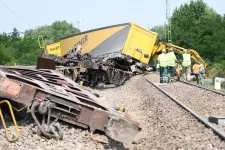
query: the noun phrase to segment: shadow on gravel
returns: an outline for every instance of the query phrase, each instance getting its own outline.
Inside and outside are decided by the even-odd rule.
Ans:
[[[98,84],[98,85],[94,87],[90,87],[93,89],[100,90],[108,89],[112,89],[116,88],[120,86],[123,86],[127,81],[128,83],[130,78],[129,78],[127,79],[123,82],[123,83],[119,85],[113,84]]]
[[[28,124],[33,123],[33,119],[31,118],[30,114],[27,113],[27,109],[22,105],[14,102],[13,101],[9,101],[13,107],[17,109],[17,111],[14,108],[13,111],[14,115],[18,126],[23,126]],[[7,127],[14,126],[12,118],[8,105],[4,103],[5,104],[0,105],[0,106],[3,116],[4,119]],[[3,127],[3,125],[1,119],[0,120],[0,129],[4,128]],[[19,109],[19,112],[16,112],[18,111]]]
[[[24,116],[23,117],[15,114],[15,116],[17,123],[18,126],[25,126],[30,124],[34,122],[33,121],[31,117],[31,116],[28,115]],[[6,125],[7,128],[11,126],[14,126],[12,118],[10,114],[11,113],[9,113],[6,111],[1,112],[3,113],[3,115]],[[1,119],[0,120],[0,130],[3,129],[4,129]]]
[[[104,149],[107,150],[129,150],[129,149],[124,147],[123,143],[119,142],[116,141],[106,136],[104,132],[96,130],[94,133],[94,136],[98,138],[100,137],[100,139],[107,139],[108,143],[106,144],[102,144],[104,145]],[[86,129],[81,128],[81,127],[69,124],[65,122],[64,121],[64,125],[65,125],[69,128],[67,129],[72,129],[72,128],[80,130],[80,132],[86,131],[89,134],[86,134],[90,136],[90,131]],[[98,143],[97,140],[96,142]]]
[[[105,85],[99,85],[95,87],[92,87],[92,89],[100,90],[109,89],[113,89],[118,87],[122,85],[107,85],[103,84]]]
[[[105,150],[113,150],[111,149],[115,150],[113,149],[118,150],[129,150],[129,148],[125,148],[123,144],[124,143],[121,143],[111,139],[108,139],[108,144],[104,146]]]

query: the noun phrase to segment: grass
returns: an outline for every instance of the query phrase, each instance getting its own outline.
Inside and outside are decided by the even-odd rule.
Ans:
[[[204,86],[210,88],[215,89],[215,85],[214,84],[216,83],[212,82],[214,83],[204,82]],[[225,82],[222,82],[221,85],[221,90],[219,90],[225,92]],[[192,80],[194,81],[195,84],[196,82],[195,76]]]
[[[213,88],[214,90],[215,86],[214,83],[212,83],[204,82],[204,86],[211,88]],[[224,87],[225,83],[224,81],[221,85],[221,91],[225,92],[225,85]]]

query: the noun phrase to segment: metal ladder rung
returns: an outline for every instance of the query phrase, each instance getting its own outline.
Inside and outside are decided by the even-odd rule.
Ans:
[[[17,136],[16,138],[12,139],[9,135],[8,130],[6,126],[6,125],[2,112],[1,107],[0,110],[0,118],[2,122],[3,126],[4,127],[6,136],[9,142],[15,142],[19,140],[20,136],[20,134],[18,126],[13,112],[12,107],[9,101],[7,100],[2,100],[1,102],[0,100],[0,105],[6,103],[8,105],[12,119],[16,130]]]

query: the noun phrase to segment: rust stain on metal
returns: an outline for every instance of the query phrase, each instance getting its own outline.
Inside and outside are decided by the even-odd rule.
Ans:
[[[55,62],[52,60],[44,58],[39,57],[38,60],[37,65],[37,69],[51,69],[55,70],[56,68]]]
[[[11,80],[6,79],[2,79],[1,87],[1,91],[8,95],[15,97],[18,97],[20,93],[21,87],[21,86],[23,86],[18,83]]]
[[[88,125],[77,122],[67,116],[60,116],[59,119],[64,121],[68,123],[70,123],[74,125],[79,126],[86,129],[88,128]],[[58,117],[57,113],[53,111],[51,115],[51,117],[58,118]]]
[[[81,110],[79,117],[77,121],[84,124],[88,124],[89,125],[91,121],[93,113],[93,110],[90,109],[85,107],[82,107]]]
[[[47,98],[47,94],[42,92],[37,92],[35,96],[35,98],[41,101],[42,101]]]
[[[20,84],[21,86],[21,88],[19,96],[17,99],[22,103],[26,105],[29,105],[31,103],[30,99],[31,101],[34,97],[36,90],[37,89],[29,85],[25,84]]]
[[[89,125],[91,131],[95,131],[97,129],[103,131],[105,131],[105,128],[104,127],[108,120],[108,118],[109,114],[106,112],[100,110],[94,109],[96,110],[92,110],[88,108],[82,107],[79,117],[77,121],[81,123]]]
[[[105,130],[105,124],[107,123],[109,115],[107,114],[109,113],[99,110],[94,110],[92,119],[90,125],[90,130],[94,131],[95,130],[97,129],[103,131]]]

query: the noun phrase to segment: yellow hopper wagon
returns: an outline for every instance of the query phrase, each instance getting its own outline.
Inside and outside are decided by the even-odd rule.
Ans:
[[[142,73],[142,72],[150,69],[155,66],[152,60],[156,59],[158,54],[163,48],[167,48],[171,46],[168,43],[162,44],[162,42],[157,42],[158,34],[154,32],[148,30],[134,23],[124,23],[91,30],[83,32],[69,36],[63,38],[57,42],[45,46],[45,55],[43,55],[38,62],[38,68],[45,68],[47,63],[42,63],[44,58],[50,59],[54,61],[57,65],[56,69],[62,71],[65,75],[69,75],[75,81],[82,84],[92,86],[98,85],[100,83],[112,84],[111,83],[119,85],[123,83],[127,78],[135,73]]]

